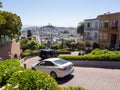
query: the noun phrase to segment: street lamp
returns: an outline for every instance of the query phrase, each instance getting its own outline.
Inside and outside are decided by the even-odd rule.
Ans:
[[[0,8],[3,7],[2,2],[0,2]]]

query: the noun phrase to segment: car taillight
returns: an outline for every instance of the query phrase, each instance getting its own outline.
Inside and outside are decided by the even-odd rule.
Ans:
[[[64,71],[68,69],[65,67],[63,68],[59,68],[59,70]]]

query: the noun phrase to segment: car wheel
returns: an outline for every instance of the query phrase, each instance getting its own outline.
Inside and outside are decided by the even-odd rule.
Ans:
[[[57,76],[55,72],[51,72],[50,76],[51,75],[54,79],[57,79]]]

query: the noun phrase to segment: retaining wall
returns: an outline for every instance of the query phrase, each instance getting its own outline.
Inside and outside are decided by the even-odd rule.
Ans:
[[[81,61],[71,60],[69,61],[73,62],[74,66],[88,67],[102,68],[106,68],[115,69],[120,69],[120,61]]]

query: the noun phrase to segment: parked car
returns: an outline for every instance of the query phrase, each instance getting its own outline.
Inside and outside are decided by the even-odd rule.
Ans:
[[[39,54],[39,56],[41,59],[41,60],[53,57],[57,57],[57,54],[55,50],[53,49],[42,49]]]
[[[74,68],[73,63],[63,59],[59,58],[49,58],[44,60],[43,60],[38,63],[33,65],[32,68],[34,70],[39,70],[45,72],[50,75],[54,78],[55,78],[55,79],[59,77],[60,78],[62,78],[66,76],[71,74],[72,72],[73,74]]]

